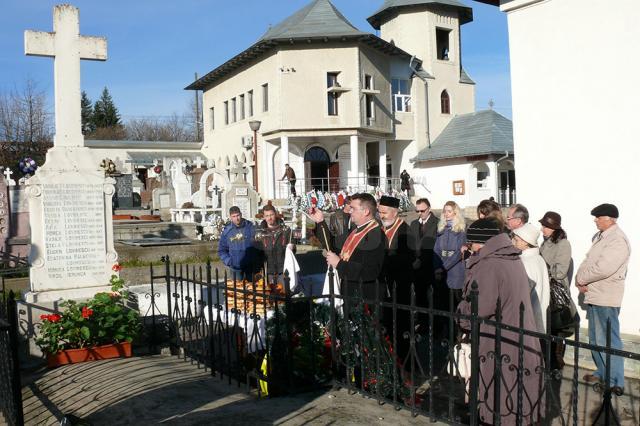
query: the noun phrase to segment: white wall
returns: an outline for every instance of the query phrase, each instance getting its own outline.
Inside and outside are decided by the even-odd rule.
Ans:
[[[640,56],[637,49],[640,42],[640,2],[636,0],[550,0],[517,9],[518,1],[504,4],[501,8],[508,12],[514,131],[518,200],[529,208],[534,223],[549,209],[560,213],[574,251],[573,257],[577,268],[590,246],[591,237],[596,231],[590,211],[596,205],[606,202],[617,204],[621,214],[619,224],[630,239],[632,252],[620,320],[622,332],[640,334],[640,318],[635,311],[640,295],[640,202],[637,186],[640,181],[640,118],[640,92],[637,74],[640,69]]]

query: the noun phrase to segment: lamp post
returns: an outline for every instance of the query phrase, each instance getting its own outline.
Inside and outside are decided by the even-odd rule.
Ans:
[[[258,191],[258,165],[257,142],[257,133],[261,125],[261,121],[255,120],[249,122],[250,129],[254,132],[253,142],[254,158],[253,178],[254,188],[257,193]]]

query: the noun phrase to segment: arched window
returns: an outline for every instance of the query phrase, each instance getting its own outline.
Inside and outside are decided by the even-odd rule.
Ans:
[[[450,114],[450,97],[447,91],[443,90],[441,94],[441,113],[444,114]]]

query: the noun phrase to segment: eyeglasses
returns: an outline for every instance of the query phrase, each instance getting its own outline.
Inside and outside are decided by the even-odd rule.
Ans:
[[[421,210],[416,209],[415,212],[418,213],[423,213],[427,211],[427,209]]]
[[[507,221],[515,219],[521,219],[518,217],[511,217],[507,216]]]

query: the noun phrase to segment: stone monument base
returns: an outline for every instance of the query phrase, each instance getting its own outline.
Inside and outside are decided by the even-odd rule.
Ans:
[[[27,292],[23,297],[26,303],[40,304],[57,302],[61,300],[73,300],[80,301],[90,299],[96,294],[102,292],[111,292],[111,285],[108,286],[101,286],[78,288],[62,290],[42,291],[38,292],[32,291]]]

